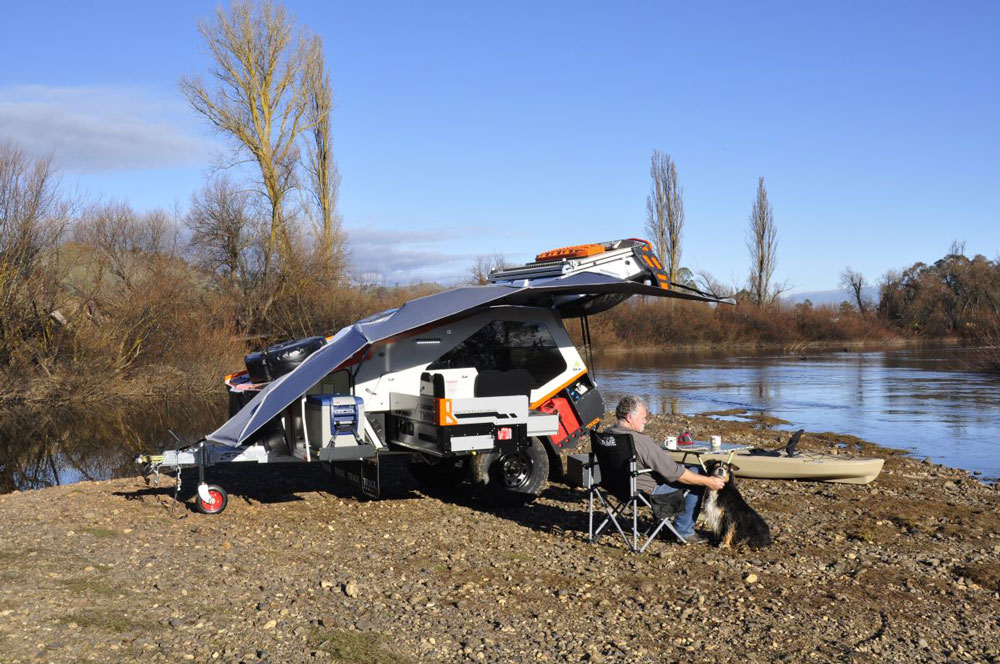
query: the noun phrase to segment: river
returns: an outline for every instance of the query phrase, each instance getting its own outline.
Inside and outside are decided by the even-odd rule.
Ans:
[[[884,446],[908,450],[915,455],[975,473],[994,481],[1000,476],[1000,377],[968,371],[974,350],[950,347],[942,348],[914,348],[852,352],[808,352],[804,355],[784,355],[763,353],[613,354],[596,356],[598,384],[610,409],[625,392],[647,397],[652,412],[695,414],[740,409],[789,421],[778,429],[846,433]]]
[[[921,457],[981,474],[983,478],[994,480],[1000,476],[1000,378],[964,370],[972,351],[954,348],[900,349],[860,352],[810,352],[805,356],[737,353],[653,354],[609,354],[596,356],[597,379],[609,410],[625,392],[647,397],[651,411],[693,414],[738,409],[788,420],[785,430],[829,431],[852,435],[889,447],[905,449]],[[219,426],[226,416],[226,400],[221,393],[217,399],[192,398],[154,401],[135,406],[72,406],[61,409],[7,410],[0,419],[0,493],[81,481],[134,475],[138,470],[133,460],[137,454],[178,446],[167,430],[190,442]]]

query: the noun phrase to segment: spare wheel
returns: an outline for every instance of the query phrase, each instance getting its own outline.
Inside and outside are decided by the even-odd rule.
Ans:
[[[264,352],[266,365],[271,378],[274,379],[287,373],[303,362],[306,358],[325,344],[325,338],[320,336],[284,342],[268,347]]]

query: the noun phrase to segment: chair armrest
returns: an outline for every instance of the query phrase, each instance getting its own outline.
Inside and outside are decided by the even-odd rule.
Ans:
[[[653,473],[654,471],[651,469],[640,469],[642,470],[637,470],[636,473],[637,475]]]

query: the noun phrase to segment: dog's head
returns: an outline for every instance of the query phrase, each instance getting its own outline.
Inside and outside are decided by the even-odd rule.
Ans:
[[[729,483],[734,481],[734,473],[740,469],[731,463],[726,463],[720,460],[710,460],[705,464],[706,470],[708,475],[721,478],[724,482]]]

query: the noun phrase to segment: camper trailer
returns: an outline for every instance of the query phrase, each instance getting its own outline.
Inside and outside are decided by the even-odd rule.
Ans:
[[[379,493],[379,460],[387,455],[407,455],[411,473],[423,484],[438,486],[471,482],[480,496],[498,505],[522,504],[535,498],[543,489],[560,451],[574,447],[601,419],[605,407],[596,382],[563,325],[568,319],[579,318],[585,346],[589,347],[588,316],[610,308],[635,295],[717,301],[709,295],[668,282],[664,269],[646,241],[630,239],[566,247],[540,253],[532,263],[491,273],[489,284],[443,291],[361,320],[329,337],[315,337],[277,345],[246,356],[246,369],[224,379],[230,398],[230,420],[192,446],[138,458],[152,474],[196,466],[199,471],[197,506],[203,513],[221,513],[228,499],[224,488],[206,481],[207,469],[221,463],[328,463],[334,475],[376,498]]]

